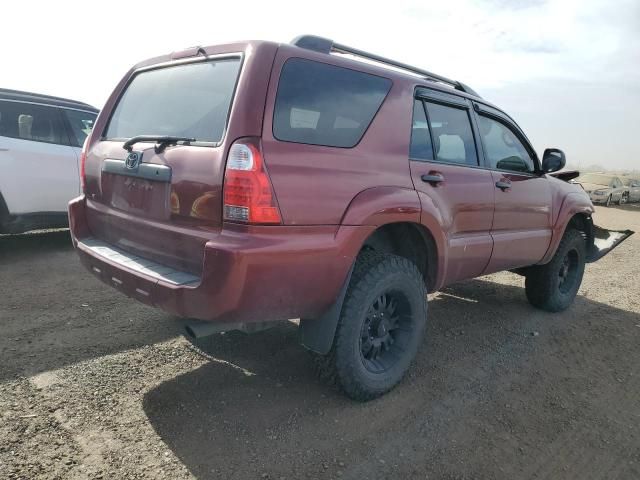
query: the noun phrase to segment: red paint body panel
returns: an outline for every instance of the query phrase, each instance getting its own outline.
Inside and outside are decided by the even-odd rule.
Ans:
[[[280,72],[285,61],[290,58],[300,56],[301,49],[283,44],[276,55],[266,108],[262,141],[265,157],[285,224],[339,224],[345,213],[345,209],[358,194],[366,189],[381,186],[389,186],[413,189],[407,163],[411,118],[411,104],[406,103],[406,94],[412,95],[405,82],[395,82],[364,136],[355,148],[339,148],[278,141],[273,136],[273,112]],[[304,57],[328,64],[353,68],[353,62],[343,58],[307,51]],[[380,68],[362,64],[361,71],[380,75]],[[321,206],[317,203],[322,198]]]
[[[224,137],[218,146],[170,146],[158,155],[149,142],[136,144],[144,163],[171,168],[171,181],[157,182],[103,171],[105,159],[121,161],[127,156],[121,141],[106,141],[101,137],[119,97],[136,71],[169,62],[198,59],[194,48],[144,61],[128,72],[113,93],[97,119],[88,149],[86,195],[71,201],[69,209],[72,237],[84,265],[104,281],[130,296],[180,316],[205,320],[244,322],[319,316],[332,305],[366,239],[379,227],[401,221],[423,226],[434,237],[436,265],[433,289],[485,273],[549,261],[572,215],[594,212],[588,197],[580,188],[546,175],[507,174],[485,168],[409,160],[409,152],[415,87],[420,86],[451,94],[451,89],[419,78],[347,58],[268,42],[245,42],[205,48],[207,55],[241,55],[242,63]],[[273,114],[280,71],[290,57],[300,57],[383,76],[393,81],[387,96],[360,142],[354,148],[339,148],[278,141],[273,135]],[[264,160],[284,224],[275,226],[245,226],[222,221],[224,175],[228,151],[234,141],[244,137],[259,138]],[[201,278],[197,285],[179,286],[158,280],[94,254],[80,242],[91,236],[119,249]],[[438,172],[445,180],[436,186],[423,182],[420,176]],[[511,181],[512,187],[504,192],[496,188],[495,181],[505,178]],[[464,99],[480,100],[465,93],[454,92]]]
[[[200,249],[202,278],[198,286],[175,286],[144,275],[93,254],[79,244],[78,252],[84,265],[104,282],[113,286],[122,292],[147,304],[156,306],[178,316],[219,321],[251,321],[280,320],[302,316],[312,318],[321,314],[328,308],[340,289],[363,242],[373,231],[374,227],[343,226],[338,228],[330,226],[294,227],[275,226],[229,226],[215,234],[209,233],[209,238]],[[69,205],[73,225],[72,234],[76,244],[87,218],[95,214],[86,207],[85,197],[79,197]],[[138,291],[150,292],[145,296]]]
[[[431,227],[441,229],[444,235],[442,277],[437,284],[437,288],[465,278],[470,278],[481,275],[491,256],[492,248],[491,228],[494,211],[494,187],[491,181],[491,172],[483,169],[455,165],[439,164],[435,162],[411,161],[411,173],[416,189],[425,195],[421,197],[423,210],[430,211],[439,225]],[[426,174],[440,174],[445,181],[436,185],[423,182],[420,177]]]
[[[552,197],[548,179],[544,177],[521,174],[515,174],[493,171],[492,176],[494,183],[505,179],[510,182],[511,188],[504,191],[495,188],[495,206],[492,231],[495,252],[484,272],[486,274],[508,269],[530,265],[538,262],[547,250],[551,239],[552,218],[551,207]]]
[[[554,202],[554,206],[557,210],[557,214],[553,225],[551,241],[548,248],[543,257],[538,263],[543,265],[551,260],[570,221],[575,215],[580,214],[590,218],[595,210],[588,196],[578,185],[568,184],[556,179],[551,179],[550,184],[553,188],[557,201],[562,203]]]

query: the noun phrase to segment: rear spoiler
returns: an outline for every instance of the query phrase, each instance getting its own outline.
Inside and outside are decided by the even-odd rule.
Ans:
[[[593,244],[589,246],[586,259],[587,263],[595,262],[603,257],[619,245],[625,240],[635,233],[630,230],[619,231],[613,230],[608,230],[593,224]]]

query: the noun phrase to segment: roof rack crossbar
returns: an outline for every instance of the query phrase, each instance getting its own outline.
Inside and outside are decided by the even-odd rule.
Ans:
[[[425,77],[430,80],[435,81],[449,85],[456,89],[472,95],[479,96],[476,92],[469,87],[459,82],[437,74],[407,64],[351,47],[337,43],[325,38],[311,35],[302,35],[294,39],[291,43],[296,46],[315,51],[328,54],[332,52],[352,55],[370,60],[387,65]]]

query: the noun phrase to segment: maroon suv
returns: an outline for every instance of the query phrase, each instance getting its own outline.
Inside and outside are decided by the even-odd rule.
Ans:
[[[633,232],[610,232],[592,225],[593,205],[581,187],[567,182],[575,173],[550,174],[564,168],[564,153],[555,149],[546,150],[541,162],[517,123],[460,82],[317,37],[303,35],[290,44],[255,41],[188,49],[142,62],[125,75],[100,114],[82,155],[83,195],[70,203],[69,212],[73,241],[84,265],[104,282],[138,300],[192,320],[187,330],[195,337],[229,329],[249,329],[266,321],[300,318],[301,343],[316,354],[323,375],[330,375],[351,398],[366,400],[386,392],[402,378],[421,344],[427,316],[427,293],[454,282],[508,269],[526,276],[526,296],[534,306],[551,311],[567,309],[578,291],[586,262],[597,260]]]

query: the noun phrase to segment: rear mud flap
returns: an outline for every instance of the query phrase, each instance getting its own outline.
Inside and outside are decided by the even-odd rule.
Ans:
[[[606,255],[634,233],[633,231],[629,230],[619,231],[609,230],[593,225],[593,245],[590,246],[587,257],[587,262],[590,263],[597,261]]]

